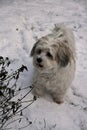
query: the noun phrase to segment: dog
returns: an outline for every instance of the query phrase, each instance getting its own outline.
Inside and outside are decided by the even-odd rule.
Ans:
[[[75,74],[76,62],[76,56],[75,41],[73,31],[69,28],[64,25],[60,24],[58,25],[54,26],[56,27],[51,31],[53,32],[49,34],[45,36],[44,36],[37,41],[34,45],[32,49],[30,54],[33,58],[34,72],[32,83],[33,87],[33,94],[37,97],[42,96],[46,93],[50,95],[54,101],[55,102],[59,104],[64,102],[65,95],[74,78]]]

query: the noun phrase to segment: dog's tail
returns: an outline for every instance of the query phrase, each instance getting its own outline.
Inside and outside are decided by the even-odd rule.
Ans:
[[[65,25],[62,23],[58,23],[54,25],[54,27],[53,31],[57,31],[56,32],[60,30],[61,28],[65,28]]]
[[[63,23],[59,23],[61,24],[55,24],[54,29],[52,31],[53,33],[57,33],[57,36],[60,37],[62,36],[66,27]]]

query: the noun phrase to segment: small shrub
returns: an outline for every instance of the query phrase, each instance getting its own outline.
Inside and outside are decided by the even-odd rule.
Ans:
[[[30,106],[36,99],[35,97],[31,100],[26,101],[24,100],[31,92],[33,88],[32,86],[25,87],[21,89],[22,88],[18,88],[17,83],[18,80],[20,76],[20,73],[23,73],[25,69],[26,71],[28,70],[26,66],[23,65],[18,69],[14,71],[15,70],[10,71],[12,72],[10,73],[7,71],[9,66],[10,66],[11,63],[8,57],[4,58],[1,55],[0,58],[0,130],[6,130],[11,123],[15,122],[15,121],[19,121],[20,124],[22,118],[20,118],[20,116],[23,117],[23,110]],[[24,93],[26,94],[22,96],[24,97],[19,98],[20,93],[21,93],[26,89],[27,89],[27,93]],[[28,121],[28,125],[32,124],[32,122],[30,121]],[[12,118],[14,118],[13,121],[9,122],[9,120]],[[16,120],[15,119],[15,115],[17,117],[17,116],[18,114],[18,118],[16,118]],[[24,107],[23,103],[27,103],[26,104]],[[27,117],[26,120],[28,120]],[[13,100],[14,99],[16,100]],[[10,123],[7,123],[8,122]]]

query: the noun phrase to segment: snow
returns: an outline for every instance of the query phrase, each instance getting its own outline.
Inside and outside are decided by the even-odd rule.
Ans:
[[[70,89],[68,90],[66,98],[64,103],[60,105],[57,104],[52,101],[42,98],[37,99],[32,105],[25,110],[25,117],[27,117],[31,122],[32,120],[32,124],[25,128],[23,129],[26,130],[87,130],[87,2],[86,0],[80,1],[82,0],[0,0],[0,55],[4,56],[4,57],[8,56],[12,61],[12,68],[15,69],[23,64],[27,66],[29,71],[24,73],[21,78],[20,81],[19,86],[29,86],[31,83],[33,71],[32,59],[30,56],[30,51],[37,38],[39,38],[49,33],[53,28],[56,23],[64,23],[68,26],[72,28],[74,32],[76,41],[77,61],[76,74],[75,79]],[[14,123],[12,130],[19,130],[19,124]],[[27,124],[25,120],[22,124],[23,126]]]

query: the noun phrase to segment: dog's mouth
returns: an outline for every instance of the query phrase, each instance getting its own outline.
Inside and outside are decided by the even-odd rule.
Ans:
[[[38,63],[36,63],[36,66],[40,68],[43,68],[43,65]]]

